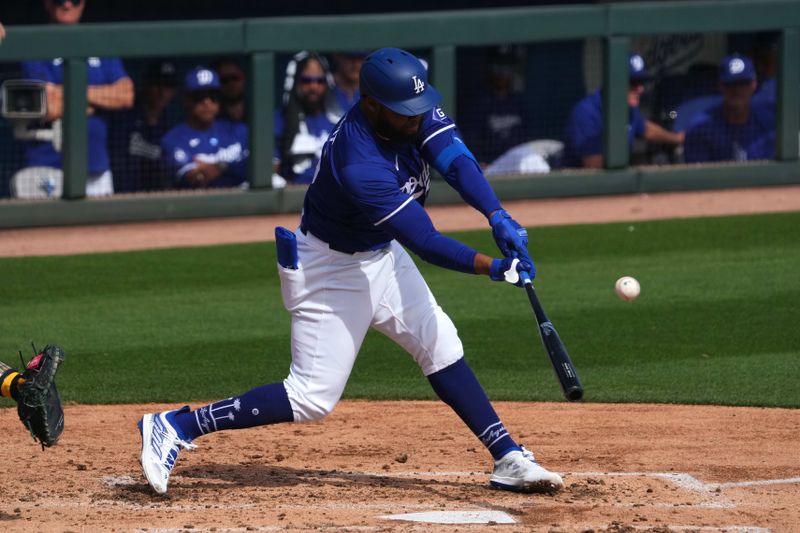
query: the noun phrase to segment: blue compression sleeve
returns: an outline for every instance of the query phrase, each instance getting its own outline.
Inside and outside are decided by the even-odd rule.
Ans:
[[[482,213],[488,218],[492,212],[502,208],[500,202],[474,159],[465,154],[461,154],[452,161],[443,176],[449,185],[459,192],[463,199],[471,206]]]
[[[475,274],[474,261],[477,251],[453,239],[443,235],[435,229],[427,213],[421,205],[415,201],[411,201],[398,212],[382,224],[385,230],[393,237],[425,261],[441,267],[462,272]]]

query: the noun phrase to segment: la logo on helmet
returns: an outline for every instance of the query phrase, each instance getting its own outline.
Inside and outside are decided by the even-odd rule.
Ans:
[[[419,94],[425,90],[425,86],[424,81],[420,79],[415,75],[412,78],[414,85],[414,90],[415,94]]]

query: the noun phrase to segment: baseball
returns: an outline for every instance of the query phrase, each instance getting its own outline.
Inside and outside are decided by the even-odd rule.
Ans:
[[[634,278],[629,276],[625,276],[620,278],[616,281],[615,288],[616,293],[622,300],[631,301],[637,298],[640,293],[640,283]]]

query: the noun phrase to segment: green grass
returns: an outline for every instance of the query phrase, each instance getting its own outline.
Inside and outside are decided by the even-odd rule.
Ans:
[[[800,213],[541,228],[531,231],[531,249],[538,267],[537,292],[571,354],[585,386],[587,402],[667,402],[800,407],[800,237]],[[284,378],[289,366],[289,316],[282,306],[273,244],[258,244],[60,257],[0,259],[0,359],[16,364],[16,350],[27,350],[28,341],[61,343],[68,358],[58,377],[64,400],[88,403],[213,400]],[[561,400],[560,391],[540,343],[525,292],[510,286],[419,264],[435,295],[458,327],[469,362],[494,400]],[[349,397],[387,399],[435,397],[417,367],[399,347],[372,331],[366,339],[345,394]],[[613,282],[624,274],[636,276],[642,284],[642,296],[631,304],[615,298]],[[496,249],[489,232],[455,233],[457,237],[485,252]]]

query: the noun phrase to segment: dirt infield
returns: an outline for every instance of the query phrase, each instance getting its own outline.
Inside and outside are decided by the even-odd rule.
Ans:
[[[384,402],[344,401],[327,420],[308,424],[282,425],[216,434],[197,440],[198,450],[182,453],[166,497],[154,496],[144,481],[138,461],[140,442],[135,423],[143,413],[177,406],[156,405],[67,406],[65,435],[57,446],[43,451],[23,432],[13,409],[0,409],[0,446],[5,472],[0,488],[0,532],[160,531],[434,531],[651,532],[684,531],[757,533],[800,530],[800,410],[688,406],[500,402],[495,406],[514,437],[534,451],[544,466],[564,474],[566,489],[557,495],[518,495],[488,488],[491,465],[487,452],[445,405],[435,402]],[[275,224],[296,225],[296,215],[89,227],[0,231],[0,256],[41,255],[268,240]],[[506,206],[524,225],[535,225],[800,210],[800,186],[746,190],[514,202]],[[432,218],[440,229],[485,227],[485,221],[469,210],[445,207],[432,209]]]
[[[181,454],[167,497],[151,495],[138,465],[139,437],[134,423],[142,413],[173,406],[69,406],[66,412],[68,428],[58,446],[42,452],[19,431],[0,432],[6,474],[0,487],[0,528],[4,531],[386,531],[577,531],[796,531],[800,521],[800,410],[683,406],[498,402],[498,412],[520,441],[535,450],[543,464],[564,474],[566,490],[554,496],[513,494],[488,488],[489,455],[446,406],[437,402],[376,402],[344,401],[327,420],[301,425],[283,425],[210,435],[198,441],[199,449]],[[427,520],[444,520],[459,512],[474,519],[489,511],[496,524],[445,524],[393,520],[390,515],[433,512]],[[13,410],[0,410],[0,427],[19,429]]]

